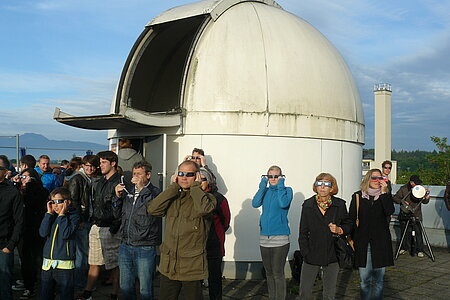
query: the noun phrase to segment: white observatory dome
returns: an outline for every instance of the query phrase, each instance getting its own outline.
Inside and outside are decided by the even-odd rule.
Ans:
[[[183,107],[186,109],[185,133],[213,133],[308,137],[334,139],[364,143],[364,118],[359,95],[351,74],[344,60],[335,48],[323,35],[302,19],[277,7],[255,2],[242,2],[231,7],[215,20],[208,23],[197,41],[188,65]]]
[[[134,140],[143,155],[153,166],[152,184],[163,189],[170,183],[170,179],[177,166],[194,147],[205,149],[207,163],[216,176],[218,189],[229,199],[232,217],[231,228],[227,235],[224,275],[228,278],[255,278],[259,260],[259,212],[250,205],[262,175],[270,165],[279,165],[286,176],[286,184],[294,189],[294,197],[289,214],[292,239],[297,240],[301,203],[312,194],[312,184],[319,173],[325,172],[333,174],[339,184],[338,196],[348,201],[359,186],[361,178],[362,145],[364,141],[364,122],[362,106],[353,78],[343,58],[325,37],[304,20],[284,10],[273,0],[207,0],[173,8],[164,12],[147,24],[132,48],[123,69],[109,115],[75,117],[56,109],[54,118],[58,121],[76,127],[95,129],[112,129],[109,136],[112,149],[123,136]],[[294,242],[289,255],[298,247]]]

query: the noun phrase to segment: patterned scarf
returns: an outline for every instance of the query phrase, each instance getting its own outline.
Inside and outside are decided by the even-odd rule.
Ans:
[[[325,211],[331,206],[332,202],[331,197],[329,196],[325,197],[325,198],[318,195],[316,195],[316,200],[317,204],[321,209]]]

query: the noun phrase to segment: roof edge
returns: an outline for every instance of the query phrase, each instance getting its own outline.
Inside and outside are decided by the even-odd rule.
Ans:
[[[237,4],[247,2],[254,2],[261,3],[282,9],[282,7],[276,2],[272,0],[204,0],[176,7],[166,10],[149,22],[146,26],[147,27],[178,20],[196,16],[201,15],[209,14],[214,21],[220,17],[223,13],[231,7]]]

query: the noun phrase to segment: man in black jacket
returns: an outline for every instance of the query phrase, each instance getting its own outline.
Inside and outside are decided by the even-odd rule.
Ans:
[[[4,161],[0,159],[0,250],[0,299],[5,300],[13,299],[12,295],[11,284],[13,268],[14,254],[14,249],[19,240],[22,229],[23,219],[23,201],[18,191],[14,186],[7,184],[5,179],[8,171]]]
[[[118,249],[120,244],[120,237],[117,233],[120,226],[120,219],[115,219],[113,215],[112,199],[115,195],[115,187],[120,181],[120,176],[117,172],[117,165],[118,159],[117,154],[111,151],[102,151],[97,154],[100,160],[100,168],[103,176],[94,184],[93,188],[94,196],[92,204],[92,215],[91,220],[92,226],[89,235],[89,268],[87,284],[83,294],[76,299],[91,299],[92,290],[98,278],[101,266],[104,265],[106,270],[111,270],[112,288],[111,299],[117,299],[119,288]]]
[[[411,254],[417,254],[418,257],[423,258],[424,256],[424,247],[422,234],[422,230],[418,221],[423,221],[421,206],[423,204],[427,204],[430,200],[430,196],[428,192],[422,199],[415,198],[412,192],[413,188],[417,185],[422,185],[422,180],[416,175],[412,175],[409,182],[401,187],[393,197],[393,201],[401,206],[398,218],[400,222],[401,232],[401,237],[407,231],[403,241],[402,248],[399,253],[402,254],[406,253],[407,251],[411,251]],[[416,242],[412,250],[411,248],[411,241],[413,237],[413,230],[416,238]],[[408,220],[411,220],[407,229],[406,226]],[[408,206],[411,210],[407,209]]]
[[[144,300],[153,299],[153,280],[156,264],[156,247],[161,244],[162,237],[161,234],[162,218],[151,216],[147,211],[147,205],[151,201],[160,193],[159,189],[153,186],[150,182],[152,165],[144,160],[133,165],[133,176],[130,182],[135,185],[131,190],[127,191],[124,184],[120,184],[116,186],[116,197],[113,203],[115,217],[121,217],[121,225],[120,232],[122,240],[119,250],[120,285],[124,299],[136,299],[136,279],[140,281],[140,299]]]
[[[85,287],[87,282],[88,262],[89,240],[89,233],[91,226],[89,219],[91,215],[90,210],[91,206],[90,204],[93,199],[93,184],[96,180],[95,173],[100,164],[99,159],[97,155],[85,155],[82,160],[82,168],[76,173],[72,177],[67,183],[67,187],[71,194],[72,200],[72,205],[80,215],[80,224],[75,236],[76,253],[75,264],[74,281],[76,289],[81,289]]]

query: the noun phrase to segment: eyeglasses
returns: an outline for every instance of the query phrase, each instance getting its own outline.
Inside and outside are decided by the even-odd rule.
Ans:
[[[204,177],[200,179],[202,180],[200,181],[206,181],[204,182],[208,181],[206,177]]]
[[[187,176],[185,177],[193,177],[197,174],[194,172],[184,172],[180,171],[176,174],[181,177]]]
[[[388,180],[387,177],[381,176],[371,176],[371,181],[386,181]]]
[[[332,182],[328,181],[317,181],[313,184],[316,186],[319,186],[332,187]]]
[[[392,167],[383,166],[385,167],[382,168],[387,169],[392,169]]]
[[[62,200],[58,199],[56,200],[54,200],[48,201],[52,204],[60,204],[64,203],[65,200],[63,198]]]
[[[266,178],[271,179],[275,178],[276,179],[280,177],[285,177],[285,175],[261,175],[261,177],[268,177]]]

